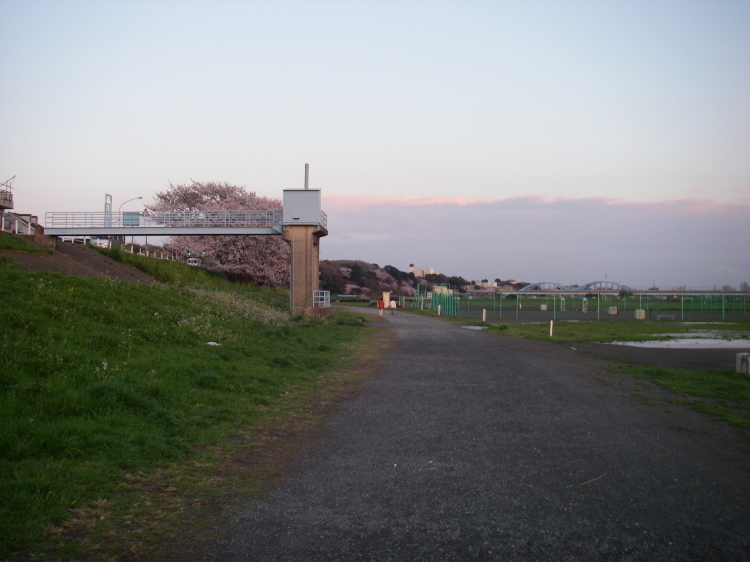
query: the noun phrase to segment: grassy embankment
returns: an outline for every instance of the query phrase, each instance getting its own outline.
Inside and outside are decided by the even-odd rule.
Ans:
[[[252,493],[276,473],[273,458],[286,435],[309,432],[325,413],[320,409],[351,387],[355,357],[368,348],[359,316],[341,311],[324,320],[288,316],[288,292],[233,284],[203,270],[169,262],[113,253],[109,255],[135,262],[164,282],[151,285],[27,271],[0,257],[0,498],[0,560],[22,551],[24,557],[81,558],[110,556],[124,551],[137,558],[159,557],[158,545],[186,544],[199,535],[199,516],[217,510],[237,493]],[[239,455],[254,455],[255,463],[234,462]]]

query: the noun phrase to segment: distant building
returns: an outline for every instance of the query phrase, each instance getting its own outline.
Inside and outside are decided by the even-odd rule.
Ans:
[[[38,217],[28,214],[22,214],[4,211],[0,217],[0,230],[11,233],[29,235],[37,233],[40,229],[38,221]]]
[[[409,272],[414,274],[416,278],[417,277],[423,278],[427,275],[432,274],[437,274],[439,273],[431,267],[423,268],[425,269],[419,268],[414,268],[414,264],[410,264]]]
[[[474,280],[471,284],[463,286],[464,291],[477,296],[515,291],[519,288],[516,284],[516,282],[503,282],[499,283],[496,281],[489,282],[489,281],[482,282],[481,280]]]
[[[16,176],[14,176],[8,180],[0,183],[0,231],[10,232],[16,234],[30,235],[35,234],[40,230],[40,226],[38,222],[38,217],[30,214],[22,214],[9,211],[14,208],[12,188],[12,183]]]

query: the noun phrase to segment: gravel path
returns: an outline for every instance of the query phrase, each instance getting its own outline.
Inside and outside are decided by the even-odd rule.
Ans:
[[[673,428],[653,408],[595,380],[604,362],[579,355],[565,347],[499,337],[429,318],[400,313],[384,316],[399,335],[398,351],[387,358],[379,377],[339,408],[325,437],[307,450],[276,489],[238,511],[231,537],[214,549],[213,560],[661,560],[750,560],[750,474],[744,465],[704,447],[694,433]]]

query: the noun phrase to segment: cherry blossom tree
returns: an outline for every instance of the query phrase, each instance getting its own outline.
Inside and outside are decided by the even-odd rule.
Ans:
[[[260,235],[256,236],[172,236],[165,245],[165,249],[184,257],[196,257],[208,268],[223,272],[230,278],[237,281],[274,286],[286,285],[289,281],[289,268],[290,252],[288,244],[278,236]],[[260,197],[242,187],[218,182],[193,182],[188,185],[170,183],[168,189],[155,194],[156,202],[147,209],[151,211],[207,211],[230,210],[265,210],[282,209],[282,200],[266,197]]]

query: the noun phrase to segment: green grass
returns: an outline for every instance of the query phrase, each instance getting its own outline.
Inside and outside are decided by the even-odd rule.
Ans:
[[[735,426],[750,430],[750,378],[732,371],[705,371],[665,368],[653,366],[641,366],[627,365],[620,368],[638,378],[648,379],[682,396],[693,397],[689,400],[678,399],[674,402],[687,405],[699,411],[710,414]]]
[[[108,516],[134,509],[132,503],[144,501],[123,491],[133,475],[178,471],[190,461],[211,463],[209,453],[230,436],[282,409],[291,399],[324,383],[330,371],[351,356],[364,331],[358,316],[340,310],[324,320],[289,316],[285,309],[289,292],[233,284],[196,268],[151,259],[151,272],[170,283],[152,284],[76,278],[27,271],[0,257],[0,428],[0,560],[16,552],[44,552],[59,543],[68,545],[55,554],[76,558],[82,554],[59,536],[69,520],[106,505]]]
[[[19,236],[5,232],[0,231],[0,249],[5,250],[25,251],[26,252],[50,254],[52,253],[50,251],[31,243]]]
[[[659,334],[669,333],[687,333],[692,330],[701,329],[727,333],[727,337],[731,337],[733,332],[739,332],[750,338],[750,321],[731,321],[708,324],[702,327],[687,323],[671,322],[667,325],[658,321],[636,320],[619,320],[615,322],[592,321],[578,322],[555,321],[553,327],[553,336],[550,338],[550,322],[530,323],[484,324],[491,329],[502,329],[504,334],[525,338],[568,343],[578,343],[592,341],[606,343],[617,341],[645,341],[666,339]]]

